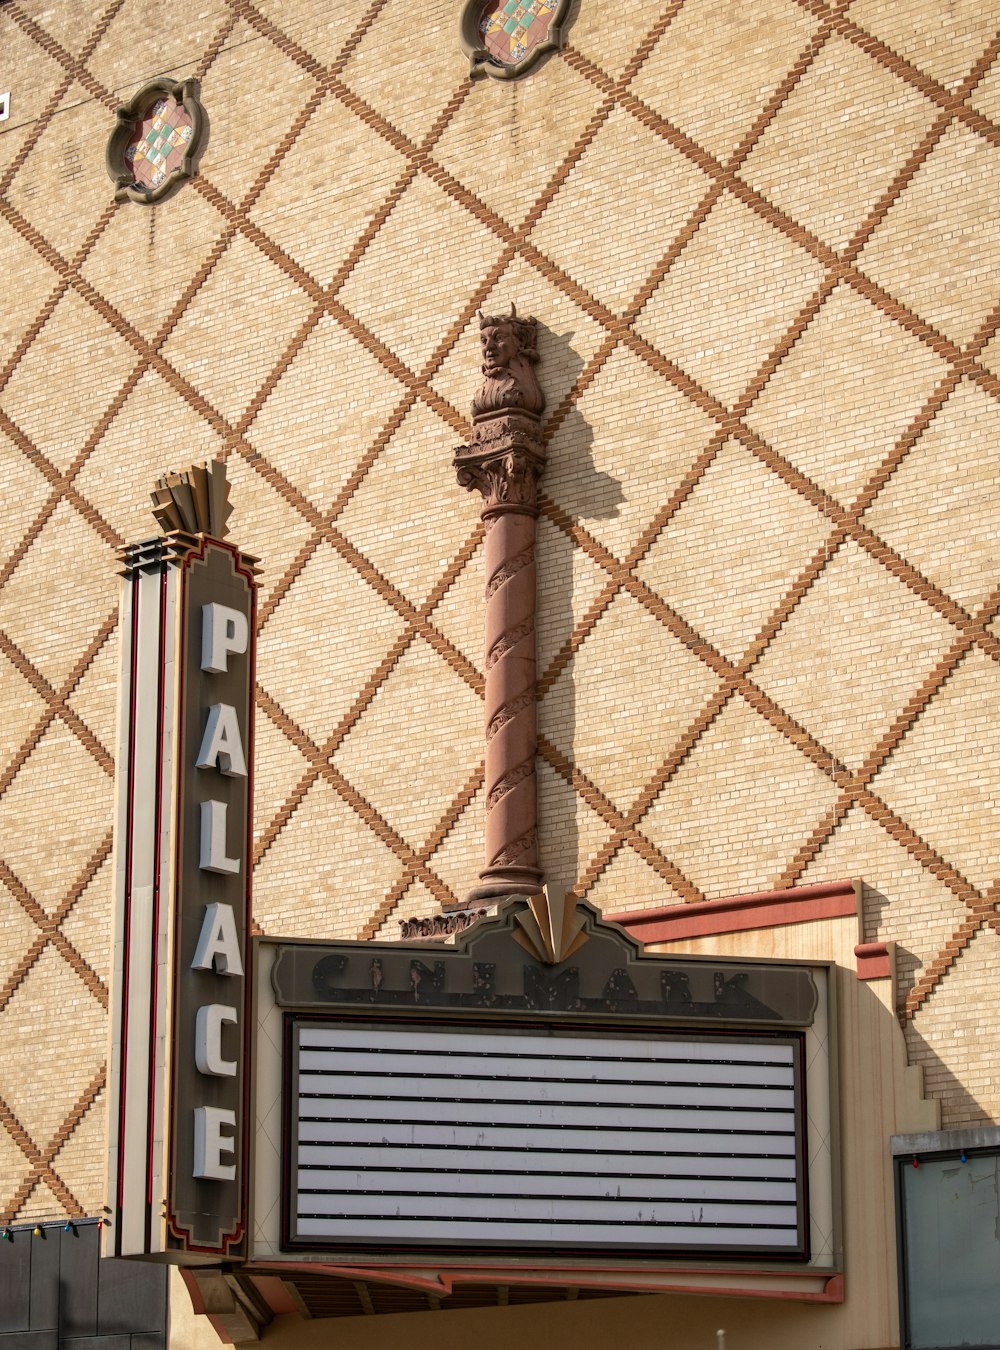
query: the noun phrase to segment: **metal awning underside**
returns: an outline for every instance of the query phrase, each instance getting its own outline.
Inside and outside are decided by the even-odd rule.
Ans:
[[[346,1269],[319,1263],[257,1263],[237,1269],[189,1268],[183,1272],[196,1311],[207,1315],[219,1331],[238,1344],[255,1342],[275,1316],[294,1314],[305,1320],[365,1317],[405,1313],[422,1313],[626,1297],[659,1293],[708,1294],[724,1297],[773,1297],[784,1301],[832,1304],[844,1301],[844,1280],[840,1273],[767,1268],[737,1270],[733,1267],[656,1269],[650,1267],[561,1269],[512,1265],[507,1271],[478,1269],[439,1271],[429,1268]]]
[[[298,1273],[283,1279],[284,1286],[302,1314],[312,1318],[329,1318],[517,1305],[623,1296],[622,1291],[586,1289],[553,1285],[526,1286],[484,1283],[457,1284],[448,1292],[439,1293],[323,1274]]]

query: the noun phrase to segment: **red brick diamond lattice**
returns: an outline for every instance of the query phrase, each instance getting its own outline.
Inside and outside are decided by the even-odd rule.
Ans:
[[[702,664],[712,687],[623,807],[546,734],[539,745],[544,766],[600,823],[601,840],[573,878],[578,895],[596,894],[618,859],[635,855],[678,903],[704,900],[707,891],[657,838],[649,813],[729,708],[745,703],[830,788],[825,802],[760,886],[795,886],[856,811],[954,899],[959,917],[947,940],[901,993],[908,1023],[955,973],[974,937],[996,941],[1000,879],[975,879],[879,793],[879,774],[972,658],[999,661],[1000,584],[974,604],[959,600],[879,534],[868,518],[962,388],[996,404],[1000,383],[984,356],[1000,324],[999,302],[963,334],[877,280],[864,255],[949,135],[995,150],[1000,127],[976,107],[975,96],[1000,50],[995,36],[953,82],[937,78],[850,17],[851,5],[801,0],[787,8],[806,33],[789,67],[722,156],[636,93],[642,73],[696,0],[646,7],[630,53],[604,67],[583,39],[554,56],[540,78],[564,77],[589,91],[592,109],[517,222],[490,206],[451,170],[440,146],[475,92],[460,58],[427,126],[382,105],[389,93],[360,95],[353,75],[367,42],[403,0],[373,0],[331,56],[312,51],[312,29],[274,21],[275,5],[227,0],[193,70],[214,116],[212,78],[236,41],[253,44],[255,63],[279,62],[295,92],[255,174],[237,185],[209,160],[186,188],[203,222],[204,247],[150,332],[109,299],[88,266],[128,205],[79,191],[72,232],[51,230],[33,182],[67,98],[90,100],[110,117],[122,96],[94,73],[117,25],[128,23],[135,0],[113,0],[83,37],[49,6],[46,30],[29,0],[12,0],[0,14],[3,31],[46,72],[45,101],[1,173],[0,207],[4,244],[37,261],[38,302],[0,368],[0,427],[12,472],[35,485],[0,571],[0,607],[42,555],[65,567],[50,539],[58,528],[84,530],[112,576],[121,530],[81,484],[131,397],[151,378],[170,391],[211,446],[296,524],[292,553],[271,576],[260,616],[261,641],[322,550],[331,552],[394,619],[393,636],[326,735],[316,736],[287,712],[291,688],[259,687],[258,713],[299,757],[300,767],[257,833],[256,867],[278,846],[316,785],[326,785],[393,861],[394,875],[357,925],[358,937],[386,933],[412,887],[437,906],[458,900],[439,858],[482,784],[482,766],[471,763],[421,840],[350,780],[337,755],[407,656],[425,647],[476,697],[482,698],[482,671],[447,633],[441,607],[475,562],[481,531],[471,511],[468,532],[419,602],[390,580],[351,537],[346,511],[415,412],[434,414],[455,438],[441,448],[442,466],[468,434],[464,407],[443,394],[442,372],[479,309],[515,268],[597,335],[593,349],[549,415],[550,442],[567,426],[617,355],[625,355],[702,417],[711,430],[620,557],[553,491],[542,503],[543,519],[600,580],[594,595],[541,676],[542,708],[617,600],[625,596]],[[0,813],[31,777],[53,735],[86,758],[109,791],[88,852],[42,865],[24,847],[0,858],[0,878],[28,935],[0,974],[0,1019],[31,994],[45,958],[83,1014],[108,1004],[99,941],[87,945],[83,919],[107,925],[111,752],[108,687],[99,698],[93,687],[114,646],[115,610],[81,603],[73,615],[76,661],[56,679],[28,633],[0,631],[9,695],[35,711],[0,766]],[[911,693],[851,768],[753,677],[763,659],[848,546],[907,589],[951,634],[944,650],[913,673]],[[753,411],[835,295],[848,295],[940,361],[939,375],[890,448],[846,502],[815,480],[758,430]],[[723,652],[642,569],[729,447],[740,447],[766,477],[797,496],[816,521],[810,554],[740,654]],[[834,49],[882,71],[926,112],[924,130],[868,197],[845,241],[832,243],[752,183],[747,162],[803,84]],[[680,346],[648,336],[655,296],[685,262],[716,210],[736,205],[773,239],[798,251],[812,280],[798,306],[732,396],[684,359]],[[549,255],[539,225],[618,118],[660,143],[704,178],[700,197],[618,309]],[[314,333],[329,324],[377,363],[398,389],[394,403],[336,491],[324,504],[258,449],[251,434],[279,385]],[[493,259],[473,276],[421,357],[407,359],[378,323],[363,321],[348,283],[417,193],[433,186]],[[267,187],[331,109],[398,159],[398,172],[325,280],[254,219]],[[239,248],[267,261],[298,308],[262,372],[223,411],[211,383],[165,350],[198,296]],[[0,1123],[17,1167],[6,1171],[0,1219],[94,1212],[102,1197],[100,1176],[80,1139],[104,1085],[104,1065],[98,1055],[58,1111],[55,1129],[27,1125],[16,1066],[0,1075]],[[71,301],[122,359],[100,388],[101,407],[63,456],[46,444],[11,392]],[[258,912],[258,924],[276,932],[283,920]]]

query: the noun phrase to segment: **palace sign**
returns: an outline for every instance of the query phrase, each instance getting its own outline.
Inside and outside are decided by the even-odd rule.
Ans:
[[[178,533],[125,550],[119,797],[116,843],[116,928],[111,1182],[114,1190],[109,1252],[116,1255],[150,1255],[185,1262],[245,1254],[248,1019],[249,830],[255,587],[252,562],[221,541]]]

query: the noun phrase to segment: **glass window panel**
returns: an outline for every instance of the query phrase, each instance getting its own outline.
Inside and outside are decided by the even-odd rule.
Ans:
[[[940,1158],[920,1158],[918,1168],[901,1162],[906,1292],[909,1350],[949,1350],[953,1347],[995,1347],[1000,1344],[1000,1157],[996,1153],[968,1154],[966,1163],[957,1155]]]

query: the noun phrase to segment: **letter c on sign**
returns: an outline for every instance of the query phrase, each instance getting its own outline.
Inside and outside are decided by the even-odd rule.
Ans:
[[[220,1004],[208,1004],[200,1007],[196,1015],[195,1050],[196,1066],[202,1074],[219,1077],[232,1077],[237,1075],[237,1061],[224,1059],[222,1053],[222,1025],[238,1023],[237,1008]]]

